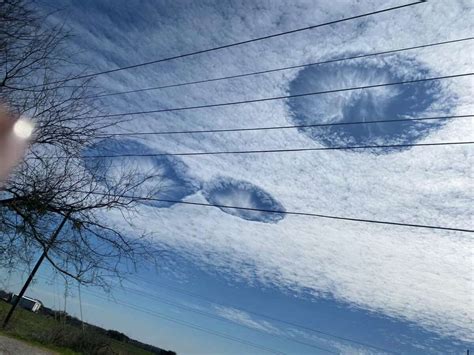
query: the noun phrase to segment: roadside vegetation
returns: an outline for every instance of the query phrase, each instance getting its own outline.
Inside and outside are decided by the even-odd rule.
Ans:
[[[119,332],[111,330],[106,330],[86,323],[83,329],[80,321],[72,317],[63,314],[57,313],[57,315],[38,314],[22,309],[18,309],[8,327],[0,332],[0,334],[19,339],[27,342],[33,345],[38,346],[66,355],[78,354],[125,355],[149,355],[153,354],[168,355],[176,354],[173,352],[159,349],[139,342],[129,338]],[[8,303],[0,300],[0,319],[5,316],[10,306]]]

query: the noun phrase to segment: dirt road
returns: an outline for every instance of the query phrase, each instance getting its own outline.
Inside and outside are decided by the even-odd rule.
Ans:
[[[58,353],[36,348],[30,345],[18,340],[0,335],[0,355],[54,355]]]

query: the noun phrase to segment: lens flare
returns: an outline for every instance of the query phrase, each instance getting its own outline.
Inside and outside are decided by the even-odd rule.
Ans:
[[[28,119],[24,118],[20,118],[14,125],[13,130],[14,134],[19,138],[23,139],[27,139],[30,138],[33,132],[34,128],[33,123]]]

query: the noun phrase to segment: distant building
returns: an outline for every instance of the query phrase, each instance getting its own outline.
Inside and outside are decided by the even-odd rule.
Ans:
[[[0,300],[2,300],[6,302],[10,302],[12,294],[9,292],[3,291],[5,290],[0,290]]]
[[[38,312],[41,307],[43,306],[41,302],[41,301],[24,296],[23,296],[18,304],[20,306],[25,309],[29,310],[33,312]],[[18,296],[14,294],[11,299],[11,303],[12,303],[16,300]]]

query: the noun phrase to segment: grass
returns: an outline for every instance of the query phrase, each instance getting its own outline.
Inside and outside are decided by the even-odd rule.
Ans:
[[[59,321],[50,316],[37,314],[18,308],[15,312],[9,324],[6,329],[0,332],[0,334],[23,340],[35,346],[44,348],[64,355],[87,354],[100,354],[107,355],[111,354],[124,355],[150,355],[152,353],[128,343],[118,341],[110,338],[93,330],[86,329],[68,324]],[[10,305],[4,302],[0,301],[0,319],[3,319],[9,309]]]

